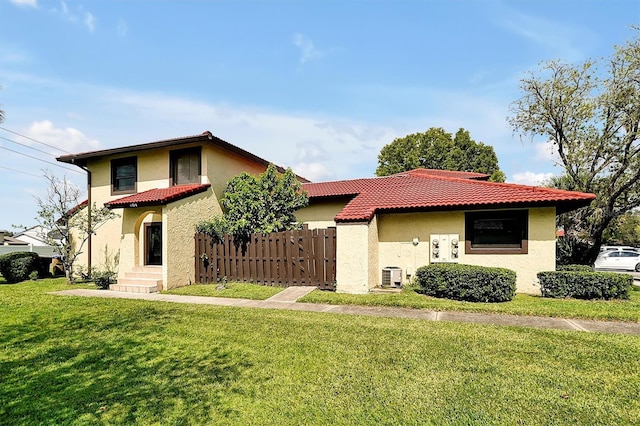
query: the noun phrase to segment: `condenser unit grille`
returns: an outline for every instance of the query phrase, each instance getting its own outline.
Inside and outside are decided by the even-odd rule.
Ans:
[[[387,286],[400,287],[402,282],[402,272],[401,268],[397,267],[386,267],[382,269],[382,286]]]

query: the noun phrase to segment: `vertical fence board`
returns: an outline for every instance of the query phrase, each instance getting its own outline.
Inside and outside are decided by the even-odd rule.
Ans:
[[[245,250],[235,245],[231,236],[226,234],[217,244],[209,235],[198,233],[194,235],[195,263],[196,281],[200,283],[216,283],[225,277],[229,281],[252,282],[264,285],[281,285],[286,286],[315,285],[323,289],[335,289],[336,261],[336,228],[310,230],[306,229],[267,234],[253,234]]]

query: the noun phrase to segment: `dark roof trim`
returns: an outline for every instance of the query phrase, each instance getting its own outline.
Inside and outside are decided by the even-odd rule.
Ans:
[[[132,153],[134,152],[169,147],[175,147],[195,143],[211,143],[224,149],[261,165],[268,166],[270,162],[247,151],[221,139],[215,136],[209,131],[202,132],[202,134],[147,143],[115,148],[61,156],[57,158],[57,161],[75,165],[82,167],[86,167],[88,161],[98,159],[109,156]],[[281,174],[287,170],[280,166],[275,166]],[[310,182],[306,178],[296,175],[301,182]]]

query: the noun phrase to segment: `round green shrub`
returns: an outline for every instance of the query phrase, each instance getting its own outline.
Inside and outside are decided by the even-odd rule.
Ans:
[[[32,272],[39,271],[40,263],[38,254],[33,252],[13,252],[0,256],[0,272],[9,284],[27,280]]]
[[[416,277],[421,293],[434,297],[473,302],[503,302],[512,300],[515,294],[516,286],[516,273],[510,269],[459,264],[431,264],[417,269]]]
[[[603,299],[605,300],[616,299],[629,299],[629,292],[633,285],[633,276],[626,274],[607,272],[556,271],[545,271],[537,274],[540,283],[541,293],[542,297],[551,298]]]
[[[586,265],[573,264],[570,264],[566,265],[558,265],[556,269],[558,271],[579,272],[593,272],[594,270],[592,266]]]

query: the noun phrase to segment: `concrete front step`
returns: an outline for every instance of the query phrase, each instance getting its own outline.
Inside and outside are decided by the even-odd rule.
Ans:
[[[151,279],[162,280],[162,273],[161,271],[159,272],[125,272],[124,277],[125,278],[138,279],[136,278],[145,279]]]
[[[158,285],[151,285],[129,284],[123,284],[119,283],[110,285],[109,289],[112,291],[128,292],[133,293],[158,293]]]
[[[154,293],[163,289],[162,266],[134,266],[132,271],[125,272],[123,277],[118,278],[117,284],[110,286],[110,290],[139,293]]]
[[[131,278],[125,277],[117,279],[118,284],[131,285],[149,285],[162,286],[162,280],[153,278]]]
[[[162,274],[162,266],[147,266],[149,265],[144,266],[138,265],[139,266],[134,266],[132,270],[134,272],[153,273],[157,273]]]

